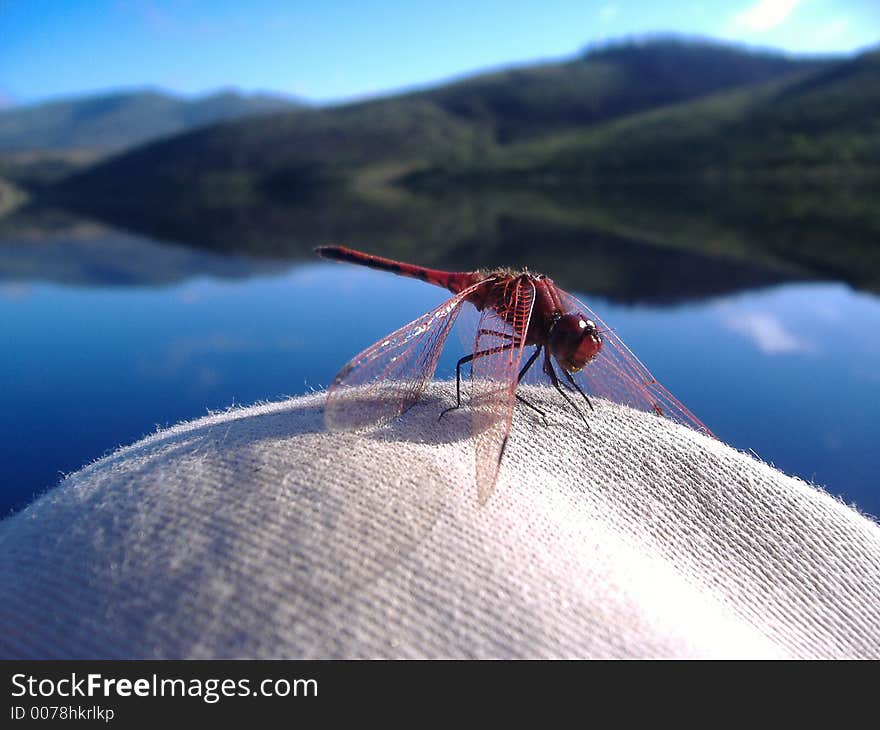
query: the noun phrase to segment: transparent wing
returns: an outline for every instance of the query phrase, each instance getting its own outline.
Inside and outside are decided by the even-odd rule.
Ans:
[[[402,414],[418,400],[427,382],[433,375],[445,341],[467,297],[481,286],[482,282],[464,290],[435,309],[402,327],[360,353],[341,370],[330,387],[325,407],[325,423],[331,430],[349,430],[383,422]]]
[[[694,414],[659,383],[629,348],[590,308],[573,296],[561,290],[557,290],[566,312],[578,312],[596,324],[604,344],[593,361],[572,376],[586,392],[644,411],[656,413],[669,419],[714,437],[712,433]]]
[[[509,432],[514,410],[518,375],[535,297],[535,287],[528,279],[511,279],[491,284],[496,290],[491,296],[491,301],[499,302],[497,307],[486,306],[480,317],[475,342],[471,373],[471,413],[474,436],[476,463],[476,478],[480,502],[485,503],[493,491]]]

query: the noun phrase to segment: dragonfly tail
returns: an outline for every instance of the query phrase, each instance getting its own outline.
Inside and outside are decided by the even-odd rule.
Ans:
[[[336,261],[351,263],[389,272],[408,277],[419,279],[428,283],[445,288],[453,292],[457,293],[479,281],[479,275],[474,272],[449,272],[405,263],[391,259],[365,253],[341,246],[323,246],[315,249],[315,253],[324,258]]]

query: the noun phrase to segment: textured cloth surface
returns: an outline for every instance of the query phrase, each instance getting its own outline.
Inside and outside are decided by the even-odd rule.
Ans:
[[[79,658],[356,657],[880,657],[880,526],[824,493],[729,447],[657,417],[599,401],[586,430],[547,389],[529,390],[528,397],[549,412],[547,426],[526,409],[518,408],[496,488],[485,507],[477,499],[467,410],[436,418],[451,402],[451,386],[437,383],[408,414],[387,426],[354,433],[326,433],[322,423],[322,394],[222,413],[158,433],[85,468],[22,512],[0,522],[0,657]]]

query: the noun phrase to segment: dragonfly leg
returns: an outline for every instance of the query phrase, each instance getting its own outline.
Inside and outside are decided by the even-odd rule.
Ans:
[[[521,382],[523,378],[535,361],[542,350],[542,346],[538,345],[534,353],[530,357],[525,364],[518,375],[517,380],[517,385]]]
[[[538,345],[535,351],[527,361],[521,370],[517,378],[517,384],[519,384],[532,366],[542,350],[542,346]],[[515,395],[516,399],[539,414],[547,426],[546,413],[534,405],[518,394]]]
[[[573,378],[570,372],[561,367],[563,373],[568,381],[583,397],[592,412],[595,410],[589,398],[588,397]]]
[[[585,416],[572,400],[562,387],[552,364],[549,351],[546,352],[543,370],[550,378],[554,386],[561,394],[587,426],[589,425]]]
[[[546,418],[546,413],[533,404],[528,401],[524,398],[518,394],[514,395],[518,401],[522,403],[529,408],[537,413],[544,421],[545,426],[548,425]]]
[[[461,407],[460,385],[461,381],[461,366],[477,358],[499,353],[513,348],[516,343],[509,343],[465,356],[458,360],[456,367],[456,405],[442,411],[438,419],[439,420],[448,412],[455,410]]]
[[[456,366],[456,405],[442,411],[438,419],[439,420],[449,411],[456,410],[461,407],[460,385],[461,379],[461,367],[474,359],[512,349],[514,342],[497,347],[489,349],[462,357],[458,362]],[[518,385],[536,360],[542,349],[539,345],[520,371],[517,378]],[[516,393],[516,399],[540,415],[546,424],[546,413]],[[481,333],[494,334],[502,337],[505,333],[499,333],[481,329]]]

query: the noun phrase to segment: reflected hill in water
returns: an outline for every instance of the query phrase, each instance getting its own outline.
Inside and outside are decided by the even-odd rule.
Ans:
[[[154,216],[142,221],[114,220],[113,227],[55,211],[26,208],[0,223],[0,280],[44,280],[77,285],[163,285],[203,275],[226,278],[268,275],[298,263],[315,262],[314,246],[338,241],[376,253],[438,267],[458,270],[504,266],[529,269],[550,275],[562,286],[619,301],[650,303],[674,303],[811,277],[788,264],[771,260],[753,262],[748,255],[712,255],[690,245],[658,236],[649,220],[634,224],[591,226],[595,213],[588,205],[574,206],[520,191],[477,198],[470,196],[369,203],[342,195],[317,198],[308,204],[206,209],[192,220]],[[595,203],[604,216],[609,210],[604,204]]]
[[[218,253],[185,245],[166,242],[113,228],[107,225],[59,211],[26,208],[0,221],[0,282],[50,282],[64,285],[98,287],[171,285],[199,276],[232,279],[279,273],[289,267],[288,263]]]
[[[788,280],[840,279],[865,290],[880,291],[880,212],[874,203],[880,178],[880,84],[880,54],[868,53],[849,59],[794,59],[715,44],[668,41],[602,47],[571,61],[486,74],[437,88],[336,107],[299,110],[213,126],[133,149],[59,181],[29,191],[36,201],[67,208],[127,230],[216,252],[254,258],[306,259],[314,246],[334,242],[425,264],[457,269],[499,265],[526,266],[552,276],[564,286],[629,301],[678,301]]]

